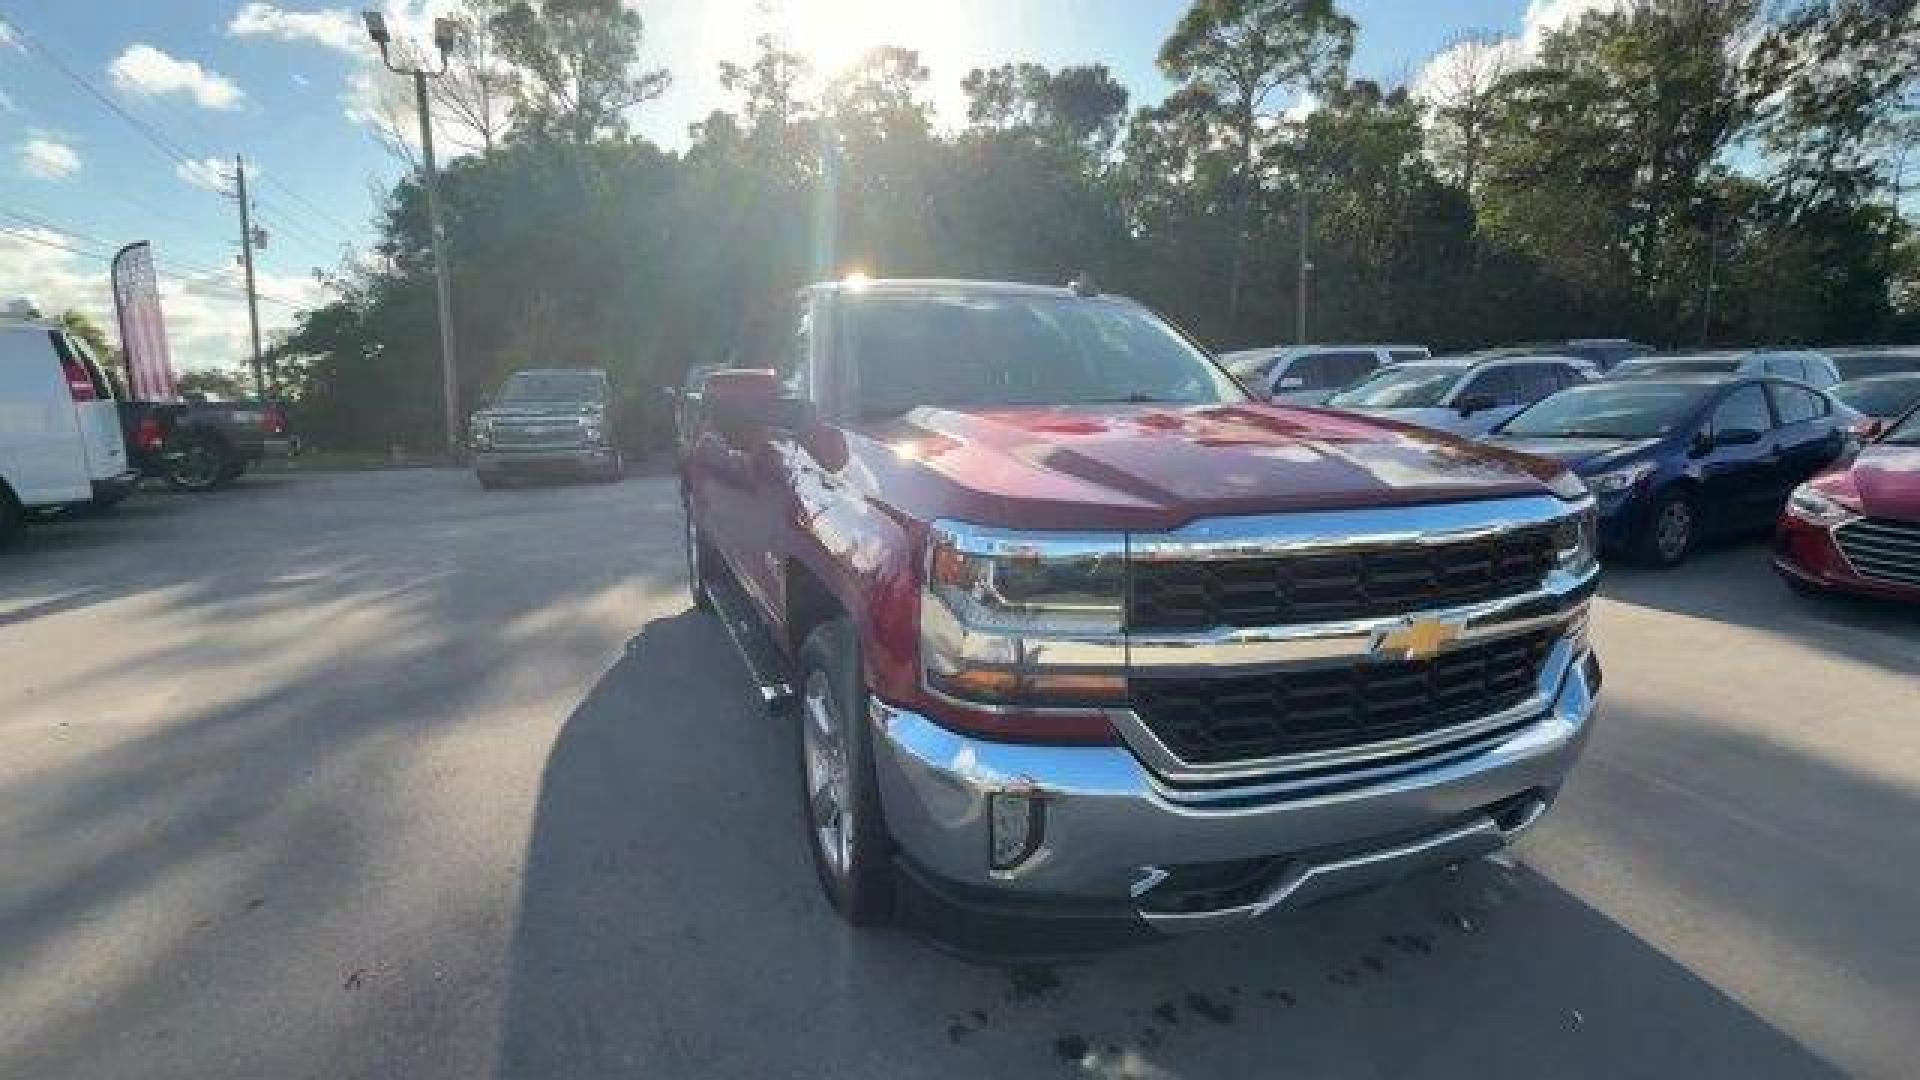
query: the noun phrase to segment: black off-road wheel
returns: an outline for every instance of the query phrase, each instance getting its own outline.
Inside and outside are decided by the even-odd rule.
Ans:
[[[226,446],[217,439],[204,436],[195,436],[187,439],[166,462],[165,480],[174,489],[192,492],[204,492],[214,490],[231,480],[232,455]]]
[[[709,590],[708,556],[689,504],[683,500],[684,539],[687,569],[688,588],[695,608],[704,611],[713,611],[713,603]]]
[[[857,928],[886,924],[893,912],[892,842],[886,830],[875,771],[873,730],[867,719],[867,693],[862,676],[857,635],[850,620],[836,619],[814,628],[800,650],[799,748],[803,822],[818,878],[830,902],[846,921]]]
[[[4,483],[0,483],[0,544],[4,544],[15,538],[23,531],[26,521],[26,513],[11,491]]]

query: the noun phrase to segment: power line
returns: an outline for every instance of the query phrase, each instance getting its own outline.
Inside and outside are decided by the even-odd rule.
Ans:
[[[9,17],[0,16],[0,24],[5,26],[35,54],[125,122],[178,167],[191,167],[198,163],[192,154],[153,125],[124,108],[107,93],[66,63],[51,49]],[[347,233],[352,231],[287,185],[270,176],[267,180]],[[332,254],[327,241],[311,231],[301,233],[288,223],[292,217],[291,213],[281,215],[281,225],[291,233],[308,236],[317,249]],[[208,132],[189,116],[188,122],[208,138]]]
[[[342,232],[350,234],[355,230],[321,208],[316,204],[271,174],[266,174],[262,177],[270,184],[321,218],[331,223]]]
[[[89,80],[75,71],[30,33],[10,18],[0,18],[28,48],[130,125],[165,155],[178,164],[187,164],[191,157],[151,126],[122,107]]]
[[[83,257],[110,261],[114,253],[110,245],[103,249],[92,250],[53,240],[0,223],[0,233],[31,243]],[[223,276],[227,271],[194,266],[169,259],[164,262],[203,275],[197,278],[184,274],[177,274],[183,286],[223,293],[244,298],[244,290],[209,279]],[[305,305],[266,292],[257,292],[259,299],[296,311],[305,310]],[[30,224],[31,227],[60,234],[74,239],[92,240],[83,234],[76,234],[49,224]],[[22,216],[10,213],[6,216],[24,220]]]

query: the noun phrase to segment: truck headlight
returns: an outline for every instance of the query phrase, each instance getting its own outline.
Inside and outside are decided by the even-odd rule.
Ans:
[[[930,536],[921,609],[922,660],[927,685],[936,692],[964,701],[1003,706],[1079,706],[1109,704],[1125,697],[1125,678],[1113,668],[1109,651],[1121,632],[1125,577],[1125,540],[1121,534],[1022,534],[937,522]],[[1092,645],[1091,651],[1076,657],[1076,645]]]
[[[1807,484],[1802,484],[1792,492],[1788,501],[1788,511],[1795,516],[1812,523],[1828,527],[1842,524],[1858,516],[1859,510]]]

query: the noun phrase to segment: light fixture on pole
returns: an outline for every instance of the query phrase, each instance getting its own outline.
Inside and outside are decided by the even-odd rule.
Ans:
[[[442,361],[445,432],[448,450],[456,458],[462,456],[463,446],[448,271],[444,232],[440,211],[427,82],[447,72],[448,54],[457,42],[458,26],[453,20],[442,18],[433,21],[433,43],[439,59],[438,68],[396,65],[389,49],[393,39],[382,12],[370,9],[362,14],[369,37],[378,47],[383,64],[394,73],[413,77],[422,149],[422,175],[428,211],[430,240],[434,261]]]

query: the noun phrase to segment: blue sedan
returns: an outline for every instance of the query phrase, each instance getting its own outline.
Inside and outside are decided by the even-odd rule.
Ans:
[[[1772,526],[1792,489],[1839,459],[1855,446],[1848,412],[1807,384],[1769,376],[1706,374],[1659,377],[1575,387],[1545,399],[1507,421],[1493,434],[1496,445],[1560,460],[1582,477],[1597,498],[1601,547],[1661,566],[1678,564],[1709,535],[1760,531]]]

